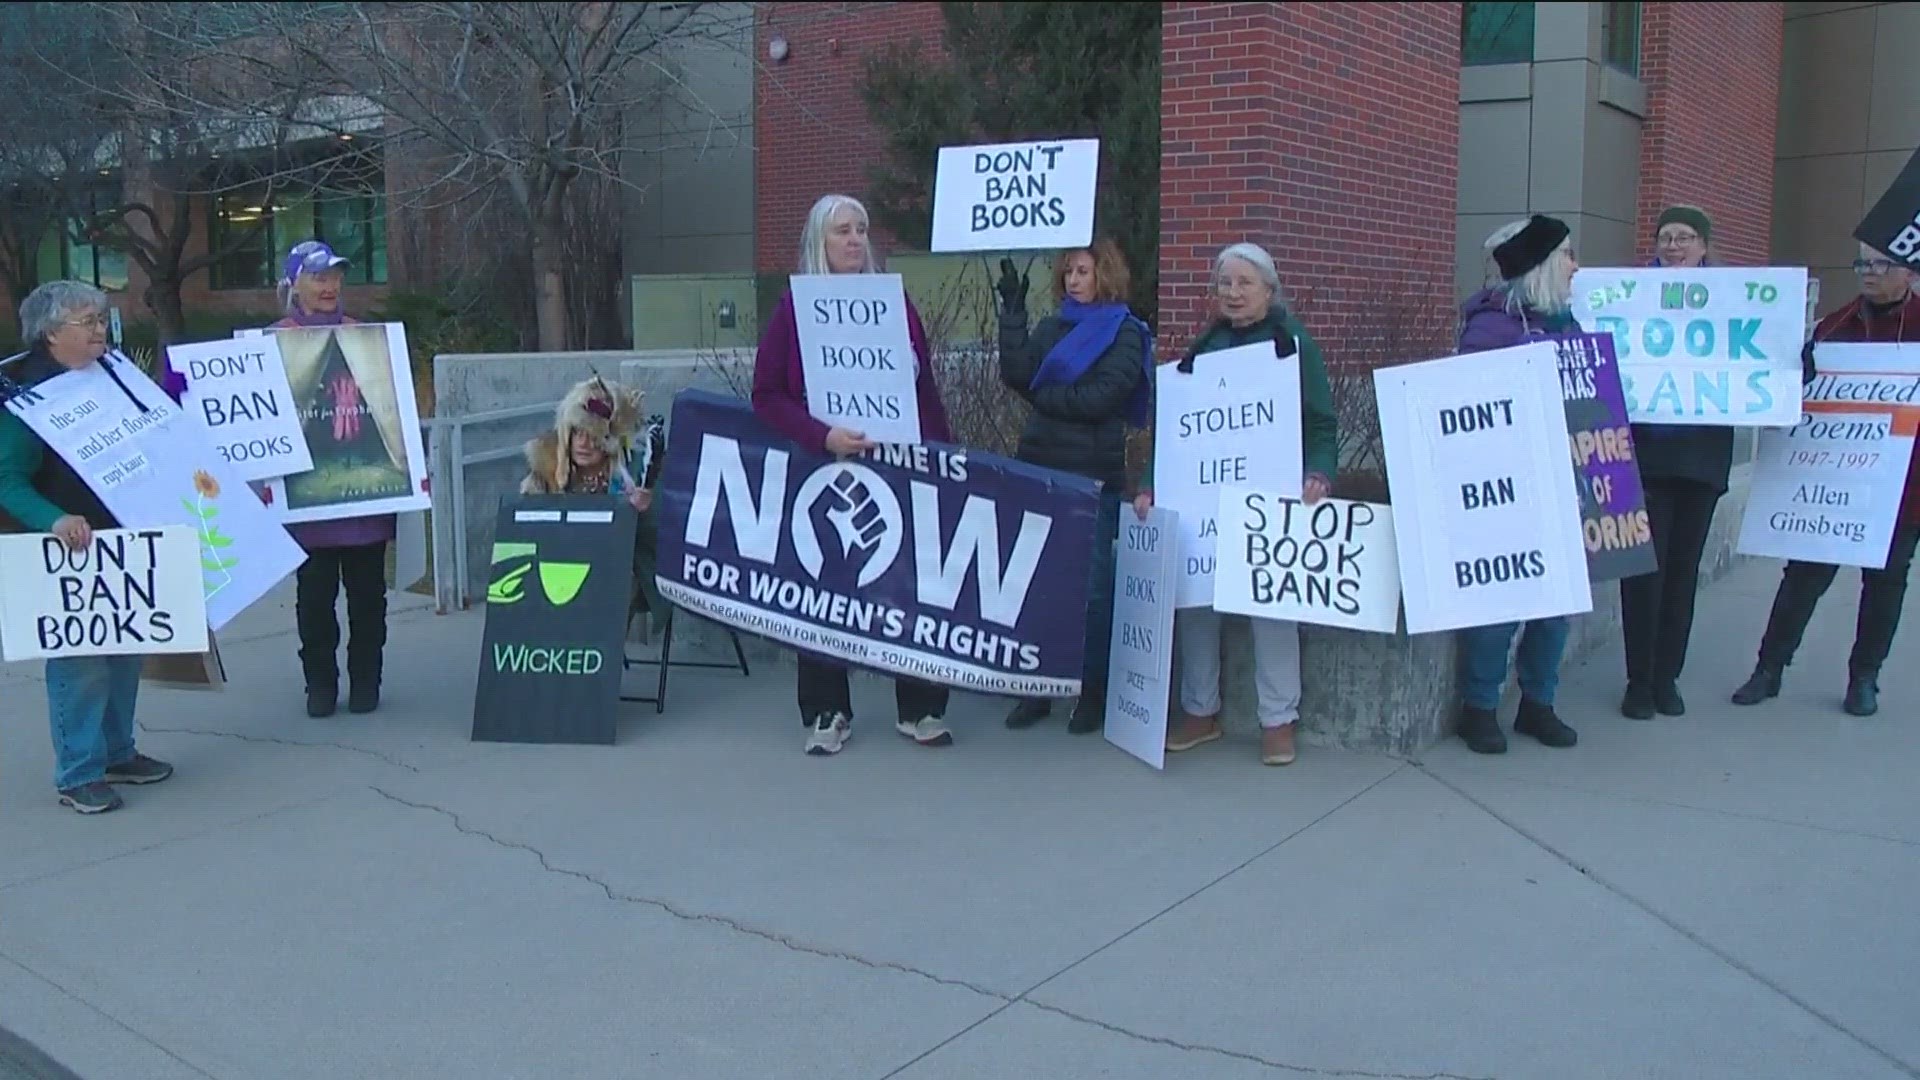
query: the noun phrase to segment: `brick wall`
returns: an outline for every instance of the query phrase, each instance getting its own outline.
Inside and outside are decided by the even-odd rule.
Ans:
[[[1728,263],[1755,265],[1770,262],[1775,132],[1785,7],[1779,3],[1667,3],[1644,3],[1641,76],[1648,91],[1649,114],[1642,131],[1642,169],[1637,208],[1639,260],[1651,259],[1654,224],[1662,209],[1677,202],[1701,206],[1713,218],[1717,256]]]
[[[1367,317],[1392,295],[1428,297],[1436,313],[1451,305],[1458,138],[1459,4],[1382,2],[1369,4],[1175,3],[1165,7],[1163,39],[1162,247],[1159,260],[1163,355],[1183,347],[1208,310],[1210,258],[1225,244],[1250,239],[1273,253],[1287,294],[1333,363],[1362,361],[1350,321]]]
[[[755,266],[759,270],[792,271],[805,213],[821,195],[834,192],[863,197],[868,166],[877,160],[882,147],[857,88],[868,52],[883,45],[919,41],[937,50],[943,25],[938,3],[782,3],[759,5],[755,37],[754,131],[758,179],[755,216]],[[789,41],[787,59],[776,62],[767,57],[768,42],[777,35]]]

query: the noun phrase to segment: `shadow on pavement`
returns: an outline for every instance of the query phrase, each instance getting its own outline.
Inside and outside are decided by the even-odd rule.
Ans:
[[[82,1080],[78,1075],[56,1062],[35,1046],[4,1028],[0,1028],[0,1080]]]

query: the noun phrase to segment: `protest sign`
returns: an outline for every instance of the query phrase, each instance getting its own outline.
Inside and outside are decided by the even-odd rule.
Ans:
[[[310,470],[268,483],[268,497],[285,522],[296,523],[428,510],[427,467],[404,327],[398,323],[360,323],[343,325],[275,328],[266,335],[276,339],[313,465]],[[261,339],[250,335],[235,340],[251,343]]]
[[[1271,342],[1261,342],[1197,356],[1191,373],[1182,373],[1174,365],[1161,366],[1156,376],[1156,416],[1153,477],[1155,502],[1176,511],[1181,532],[1176,605],[1181,608],[1210,606],[1212,602],[1215,546],[1221,486],[1234,483],[1282,495],[1300,496],[1303,480],[1301,417],[1298,356],[1276,359]]]
[[[6,661],[61,657],[202,652],[208,644],[205,602],[200,578],[198,544],[194,531],[178,525],[162,529],[100,530],[86,548],[76,552],[50,534],[19,534],[0,537],[0,639]]]
[[[1572,464],[1565,449],[1568,435],[1555,345],[1543,340],[1515,347],[1375,370],[1374,376],[1389,482],[1408,632],[1417,634],[1585,612],[1592,606]]]
[[[1400,581],[1391,507],[1328,497],[1309,507],[1296,498],[1271,494],[1252,488],[1234,485],[1221,488],[1219,546],[1213,607],[1221,612],[1383,633],[1395,633],[1399,623]]]
[[[1753,476],[1736,550],[1742,554],[1878,569],[1885,567],[1920,420],[1920,346],[1829,344],[1815,347],[1819,373],[1806,390],[1803,420],[1793,428],[1760,433]]]
[[[1082,247],[1091,243],[1099,158],[1099,140],[1082,139],[941,148],[938,161],[930,249],[935,252],[1002,251]]]
[[[611,745],[615,739],[627,620],[632,594],[634,545],[638,517],[623,501],[605,496],[526,496],[503,499],[495,530],[471,739],[477,741]]]
[[[1171,685],[1172,645],[1175,607],[1174,590],[1178,556],[1177,516],[1165,507],[1154,506],[1144,522],[1129,508],[1123,508],[1119,527],[1104,736],[1112,744],[1154,768],[1163,769]]]
[[[1916,151],[1886,191],[1853,232],[1855,238],[1894,259],[1900,260],[1920,271],[1920,151]]]
[[[1800,349],[1805,340],[1807,273],[1804,268],[1644,268],[1581,268],[1572,279],[1574,313],[1584,330],[1612,336],[1628,417],[1634,423],[1717,426],[1787,426],[1798,421],[1800,402]]]
[[[1599,334],[1577,334],[1556,338],[1561,385],[1574,464],[1590,580],[1598,582],[1637,576],[1657,570],[1657,560],[1633,442],[1611,336]]]
[[[685,390],[676,397],[656,508],[660,515],[658,587],[666,599],[706,617],[837,661],[979,692],[1024,697],[1064,697],[1079,694],[1084,650],[1085,583],[1095,532],[1099,488],[1096,481],[946,445],[884,446],[862,457],[839,461],[800,449],[760,425],[745,402],[704,391]]]
[[[141,530],[186,524],[198,535],[208,623],[216,631],[300,566],[307,555],[208,441],[204,430],[175,407],[169,397],[126,358],[111,353],[96,364],[51,378],[8,402],[8,406],[81,476],[123,527]]]
[[[922,440],[916,386],[919,359],[913,348],[901,276],[892,274],[795,275],[790,280],[810,415],[828,425],[846,427],[880,443],[917,444]]]
[[[314,465],[297,413],[276,337],[262,336],[171,346],[166,350],[169,367],[188,381],[181,405],[201,422],[218,453],[248,482],[304,473]]]

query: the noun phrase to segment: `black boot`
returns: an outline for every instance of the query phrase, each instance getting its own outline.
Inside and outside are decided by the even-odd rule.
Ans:
[[[1619,709],[1624,717],[1635,720],[1651,720],[1655,714],[1655,697],[1652,688],[1644,683],[1630,681],[1623,696]]]
[[[1463,705],[1459,711],[1456,732],[1472,751],[1483,754],[1501,754],[1507,751],[1507,741],[1494,711]]]
[[[1075,704],[1069,720],[1068,731],[1074,734],[1086,734],[1101,730],[1104,726],[1105,711],[1105,687],[1097,684],[1085,684],[1081,695]]]
[[[348,708],[351,713],[362,714],[373,712],[378,708],[380,698],[379,683],[366,684],[357,682],[352,685],[348,698]]]
[[[1877,692],[1877,676],[1865,674],[1856,674],[1850,677],[1848,689],[1843,704],[1844,711],[1856,717],[1867,717],[1875,715],[1878,711]]]
[[[1657,687],[1654,692],[1654,706],[1662,716],[1675,717],[1684,715],[1686,711],[1684,700],[1678,691],[1676,684],[1670,682]]]
[[[337,688],[315,688],[307,690],[306,707],[308,716],[314,718],[323,718],[333,715],[337,707]]]
[[[1749,679],[1733,693],[1731,700],[1735,705],[1750,706],[1778,696],[1781,690],[1783,667],[1763,662],[1758,664]]]
[[[1010,729],[1026,729],[1049,717],[1052,709],[1052,702],[1047,699],[1021,699],[1005,717],[1005,726]]]
[[[1557,748],[1573,747],[1577,742],[1577,732],[1558,717],[1551,706],[1529,700],[1523,697],[1514,726],[1515,733],[1530,735],[1546,746]]]

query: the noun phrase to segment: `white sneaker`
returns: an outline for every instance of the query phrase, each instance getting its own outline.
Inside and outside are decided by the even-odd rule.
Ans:
[[[953,737],[942,718],[929,716],[912,723],[903,719],[896,721],[896,730],[904,736],[911,738],[921,746],[937,747],[953,745]]]
[[[837,754],[850,736],[850,717],[841,713],[833,712],[821,714],[810,729],[805,746],[806,754],[819,756]]]

